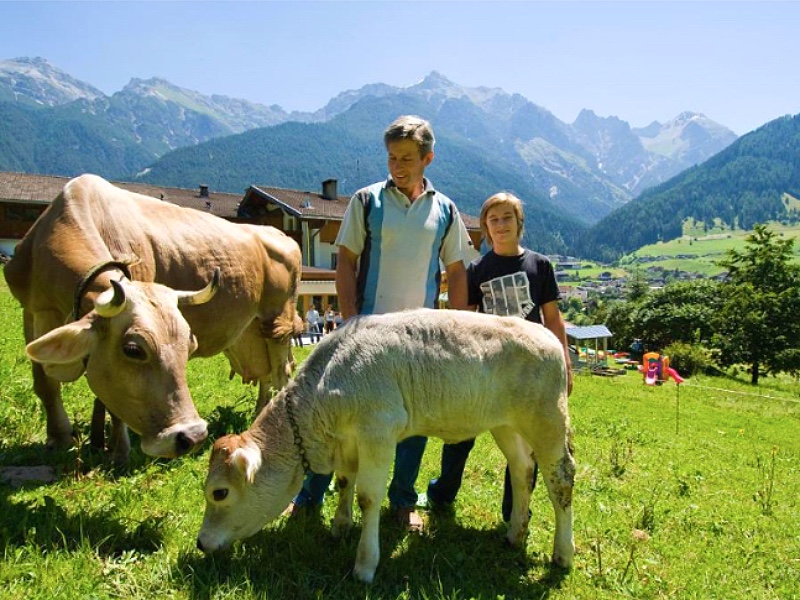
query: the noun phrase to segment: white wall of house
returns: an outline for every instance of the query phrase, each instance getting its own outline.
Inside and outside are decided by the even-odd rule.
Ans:
[[[314,267],[329,269],[334,269],[336,257],[338,253],[338,247],[333,244],[320,242],[319,238],[315,238],[314,251],[315,262]]]

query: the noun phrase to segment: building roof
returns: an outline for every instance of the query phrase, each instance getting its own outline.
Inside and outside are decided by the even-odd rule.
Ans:
[[[210,212],[217,216],[230,219],[236,218],[241,196],[236,194],[209,192],[207,197],[200,195],[200,186],[195,190],[136,183],[113,181],[117,187],[182,206]],[[61,191],[71,177],[4,172],[0,172],[0,201],[39,204],[49,204]]]
[[[266,210],[266,204],[274,204],[281,207],[290,214],[302,219],[317,219],[339,221],[343,219],[350,197],[337,195],[334,199],[325,198],[321,192],[303,191],[272,187],[261,185],[253,185],[247,191],[241,205],[241,209],[245,216],[251,218]],[[475,231],[480,229],[479,218],[460,212],[461,216],[467,229]]]
[[[200,183],[197,189],[177,188],[139,183],[112,181],[117,187],[182,206],[210,212],[217,216],[231,220],[241,220],[255,217],[268,209],[268,205],[272,204],[301,219],[339,221],[343,219],[350,197],[337,195],[335,199],[325,199],[321,192],[302,191],[259,185],[250,186],[244,193],[244,198],[238,194],[216,192],[209,190],[207,197],[200,194]],[[16,202],[48,205],[61,191],[71,177],[5,172],[0,172],[0,202]],[[480,229],[478,218],[461,212],[462,219],[469,230],[476,231]]]
[[[605,325],[594,325],[592,326],[566,326],[566,332],[567,336],[577,340],[610,338],[614,336]]]
[[[246,191],[241,207],[243,213],[248,216],[255,216],[265,203],[272,203],[281,207],[291,215],[305,219],[342,220],[350,198],[346,196],[337,196],[333,199],[325,199],[320,192],[303,191],[272,187],[261,185],[253,185]]]
[[[0,200],[25,203],[48,204],[55,198],[70,178],[66,177],[34,175],[10,172],[0,172]]]

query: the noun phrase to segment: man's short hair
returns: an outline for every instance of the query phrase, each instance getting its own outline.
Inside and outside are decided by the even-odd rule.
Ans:
[[[406,140],[412,140],[418,145],[420,152],[420,157],[425,157],[432,151],[435,143],[435,138],[431,124],[426,120],[414,115],[405,115],[398,118],[391,124],[387,128],[384,134],[384,142],[387,148],[390,143]]]

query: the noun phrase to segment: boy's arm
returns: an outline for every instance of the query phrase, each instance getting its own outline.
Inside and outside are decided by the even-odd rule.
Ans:
[[[545,327],[555,334],[557,338],[561,341],[564,352],[565,361],[567,370],[568,396],[572,392],[572,375],[571,362],[566,335],[566,330],[562,316],[558,307],[558,301],[552,301],[541,305],[541,312]]]

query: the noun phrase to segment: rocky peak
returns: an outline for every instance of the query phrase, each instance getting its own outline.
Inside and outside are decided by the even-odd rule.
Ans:
[[[92,100],[107,97],[100,90],[69,75],[41,57],[22,57],[9,60],[0,61],[0,93],[4,97],[25,103],[41,106],[55,106],[68,103],[79,99]]]

